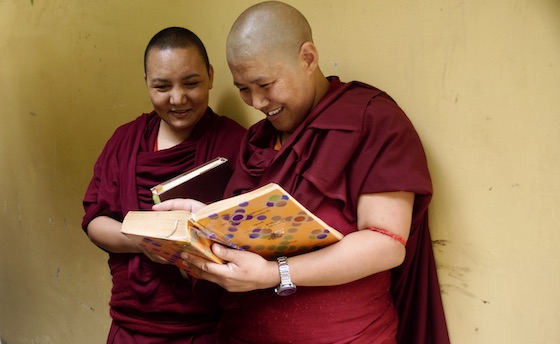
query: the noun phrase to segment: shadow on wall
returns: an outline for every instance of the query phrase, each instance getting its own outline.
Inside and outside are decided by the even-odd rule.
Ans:
[[[236,93],[232,92],[225,92],[214,99],[217,99],[217,105],[213,109],[217,114],[229,117],[235,120],[244,127],[247,128],[262,118],[259,112],[246,105]]]

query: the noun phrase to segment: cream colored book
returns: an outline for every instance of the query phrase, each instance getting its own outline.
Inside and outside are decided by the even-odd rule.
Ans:
[[[188,270],[188,267],[184,265],[180,256],[183,251],[218,263],[224,263],[210,251],[210,247],[213,241],[201,235],[188,224],[191,218],[191,213],[187,211],[175,210],[173,211],[131,211],[126,214],[120,231],[132,240],[146,248],[149,251],[162,257],[171,263],[178,266],[184,270]]]

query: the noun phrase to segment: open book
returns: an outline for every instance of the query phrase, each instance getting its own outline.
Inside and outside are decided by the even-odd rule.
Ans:
[[[230,247],[254,252],[268,259],[273,259],[280,256],[291,256],[319,249],[339,241],[343,236],[340,232],[329,226],[303,206],[294,198],[277,184],[271,183],[249,192],[210,204],[195,213],[184,211],[132,211],[127,214],[123,222],[121,232],[140,243],[149,250],[161,256],[183,268],[180,257],[183,250],[215,262],[223,262],[212,253],[210,247],[214,241]]]
[[[174,211],[130,211],[126,215],[121,228],[121,232],[128,236],[132,240],[146,248],[147,250],[164,258],[171,263],[176,265],[182,269],[188,271],[188,267],[182,263],[181,253],[185,252],[219,263],[224,263],[210,251],[210,247],[213,241],[205,237],[199,235],[198,231],[194,230],[188,226],[188,222],[191,216],[191,212],[176,210]]]
[[[152,196],[154,203],[159,203],[172,198],[189,198],[198,200],[207,203],[213,202],[223,198],[223,193],[231,176],[232,170],[226,158],[218,157],[151,188]]]

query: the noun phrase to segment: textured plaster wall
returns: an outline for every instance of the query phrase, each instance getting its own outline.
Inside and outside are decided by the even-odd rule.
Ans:
[[[323,72],[370,83],[389,92],[410,116],[425,144],[436,189],[431,212],[432,233],[452,343],[459,344],[484,343],[560,343],[560,250],[560,2],[554,0],[430,1],[310,0],[292,2],[307,16],[313,27]],[[255,1],[203,0],[118,1],[0,0],[0,191],[0,336],[5,343],[103,343],[110,322],[107,305],[111,283],[105,253],[93,246],[79,228],[82,214],[81,201],[91,175],[93,163],[115,127],[151,109],[143,82],[142,56],[145,45],[154,32],[171,25],[188,26],[204,40],[217,73],[210,105],[219,113],[231,115],[247,127],[262,117],[240,103],[223,57],[226,34],[237,14]]]

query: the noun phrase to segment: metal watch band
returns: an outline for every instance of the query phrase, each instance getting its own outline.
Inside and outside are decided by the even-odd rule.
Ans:
[[[292,283],[290,275],[290,271],[289,266],[287,261],[287,257],[283,256],[277,258],[279,271],[280,275],[280,282],[279,286],[274,290],[278,295],[285,296],[293,294],[296,290],[296,286]]]

